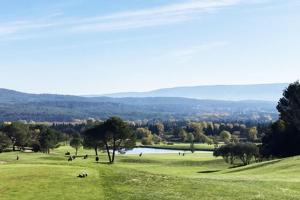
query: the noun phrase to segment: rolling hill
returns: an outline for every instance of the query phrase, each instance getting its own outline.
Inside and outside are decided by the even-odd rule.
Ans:
[[[147,92],[135,92],[123,93],[105,94],[102,96],[115,97],[119,97],[117,98],[126,97],[179,97],[199,99],[229,100],[231,101],[252,100],[272,101],[276,101],[281,97],[283,90],[289,85],[286,83],[276,83],[272,84],[267,84],[245,85],[218,85],[204,86],[182,87],[168,88],[155,90]]]
[[[100,97],[86,97],[66,95],[44,94],[30,94],[4,89],[0,89],[0,121],[30,120],[39,121],[71,121],[75,119],[85,119],[90,118],[103,119],[112,116],[119,116],[125,119],[131,120],[144,119],[158,119],[165,120],[169,119],[186,120],[220,120],[225,121],[229,120],[242,121],[252,120],[259,121],[269,121],[277,118],[276,106],[276,102],[251,100],[239,101],[209,100],[204,100],[176,97],[130,97],[122,98]]]

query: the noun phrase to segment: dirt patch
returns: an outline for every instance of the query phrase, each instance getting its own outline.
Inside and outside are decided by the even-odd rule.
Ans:
[[[0,164],[6,164],[8,162],[2,161],[0,161]]]

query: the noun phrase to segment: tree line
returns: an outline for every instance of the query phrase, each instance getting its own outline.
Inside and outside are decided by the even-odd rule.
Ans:
[[[277,106],[280,116],[278,120],[271,124],[247,124],[236,122],[231,123],[209,122],[171,121],[155,121],[143,123],[138,123],[131,121],[126,122],[117,117],[112,117],[104,121],[87,121],[87,123],[74,125],[70,124],[66,124],[47,126],[35,124],[25,124],[20,122],[2,123],[0,127],[0,153],[12,146],[12,150],[23,150],[29,148],[36,152],[39,151],[47,153],[52,149],[63,143],[67,143],[76,149],[76,155],[78,148],[82,146],[95,149],[95,154],[98,155],[98,150],[102,149],[106,150],[109,162],[113,163],[115,159],[116,151],[129,149],[135,146],[136,140],[140,140],[144,145],[158,144],[163,141],[175,141],[191,143],[191,149],[195,142],[204,143],[215,144],[217,148],[219,142],[226,144],[216,149],[215,156],[223,156],[226,161],[233,160],[238,158],[244,163],[248,163],[249,159],[238,154],[243,148],[248,149],[243,155],[247,156],[249,152],[249,156],[253,158],[262,157],[267,158],[300,155],[300,85],[298,81],[289,85],[283,93],[283,97],[279,101]]]
[[[14,122],[10,123],[5,123],[0,126],[0,152],[1,152],[11,146],[13,151],[20,150],[24,150],[28,148],[35,152],[41,151],[46,153],[50,153],[50,149],[57,147],[59,142],[64,141],[64,137],[65,135],[60,132],[43,125],[32,125],[24,124],[20,122]]]
[[[280,114],[280,118],[269,126],[266,132],[262,137],[261,145],[250,143],[230,143],[226,145],[220,147],[215,150],[214,153],[215,156],[222,156],[227,163],[233,164],[236,159],[239,159],[244,165],[249,164],[251,160],[259,160],[265,158],[271,158],[286,157],[300,155],[300,84],[298,80],[287,87],[283,93],[283,97],[278,101],[277,109]]]

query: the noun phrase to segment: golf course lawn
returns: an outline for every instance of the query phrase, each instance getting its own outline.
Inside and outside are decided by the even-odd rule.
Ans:
[[[92,150],[80,150],[80,155],[91,154],[87,160],[77,158],[69,163],[64,155],[66,151],[75,152],[72,148],[65,146],[55,150],[49,155],[38,153],[19,153],[13,152],[0,154],[0,200],[51,199],[55,200],[60,199],[68,200],[91,199],[126,199],[130,200],[135,199],[139,200],[146,199],[173,199],[233,200],[237,199],[250,200],[258,199],[285,200],[300,200],[300,157],[296,157],[253,164],[245,167],[230,168],[222,159],[213,157],[211,153],[189,153],[182,157],[177,154],[144,154],[141,158],[137,155],[118,155],[116,163],[112,165],[106,164],[105,154],[101,154],[100,159],[101,163],[95,163]],[[77,175],[83,171],[89,172],[88,178],[78,178]],[[20,160],[15,160],[18,153]]]
[[[165,144],[159,143],[161,144],[147,145],[143,145],[141,146],[147,147],[169,149],[177,149],[186,150],[190,150],[190,143],[174,143],[171,145]],[[194,146],[194,150],[205,151],[210,151],[214,150],[215,147],[216,146],[203,143],[195,143]]]

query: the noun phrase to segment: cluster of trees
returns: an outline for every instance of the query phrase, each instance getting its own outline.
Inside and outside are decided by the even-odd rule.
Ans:
[[[46,153],[50,153],[50,149],[57,147],[58,143],[64,140],[64,134],[63,134],[48,127],[40,125],[30,125],[18,122],[14,122],[12,123],[2,124],[0,127],[0,152],[12,146],[12,150],[23,150],[26,148],[24,147],[31,148],[34,152],[41,151]]]
[[[144,145],[152,145],[153,143],[155,144],[159,144],[162,140],[162,138],[158,135],[151,132],[153,131],[151,131],[147,128],[137,128],[135,132],[136,134],[137,139],[141,140],[141,143]]]
[[[136,134],[128,123],[117,117],[112,117],[103,122],[98,121],[84,125],[86,126],[78,125],[54,125],[51,127],[40,125],[25,124],[20,122],[17,122],[2,124],[0,128],[0,152],[10,147],[14,150],[24,150],[28,148],[36,152],[40,151],[46,153],[50,153],[50,150],[59,146],[59,143],[68,142],[75,150],[75,155],[77,155],[79,148],[83,146],[87,148],[91,148],[95,149],[95,153],[98,157],[98,149],[105,149],[110,163],[114,163],[115,159],[116,151],[133,148],[136,143]],[[64,130],[64,133],[57,130]]]
[[[214,156],[219,157],[217,156],[222,156],[225,161],[226,162],[230,164],[235,164],[235,161],[238,160],[244,165],[246,165],[250,164],[251,160],[255,159],[256,160],[260,157],[259,153],[259,149],[256,144],[252,143],[232,143],[225,145],[221,146],[214,151]]]
[[[162,141],[194,143],[200,143],[217,144],[221,142],[227,143],[234,142],[236,143],[240,141],[245,142],[260,142],[261,136],[266,132],[268,128],[268,124],[255,124],[231,123],[196,122],[182,121],[165,121],[161,122],[159,121],[151,122],[147,122],[135,123],[131,123],[132,127],[136,129],[137,139],[141,140],[143,144],[148,145]]]
[[[284,157],[298,155],[300,154],[300,84],[298,80],[297,82],[290,84],[288,88],[284,91],[283,96],[279,101],[277,106],[280,116],[279,120],[272,124],[269,130],[263,138],[262,143],[261,154],[266,157]]]
[[[252,142],[259,142],[259,133],[258,126],[254,126],[248,127],[243,124],[234,123],[234,124],[230,123],[224,124],[226,123],[220,123],[222,124],[217,123],[207,122],[189,122],[186,126],[175,128],[172,133],[172,136],[179,141],[184,142],[189,142],[193,136],[195,142],[199,142],[211,144],[214,143],[223,142],[227,144],[231,142],[235,142],[236,143],[240,141],[240,140]],[[267,129],[260,129],[261,133]]]
[[[139,120],[137,121],[127,121],[128,125],[134,130],[138,140],[139,140],[145,145],[157,144],[162,141],[194,143],[201,143],[216,144],[220,142],[228,143],[231,142],[260,142],[261,137],[268,129],[269,124],[240,123],[236,122],[232,123],[208,122],[175,121],[143,120]],[[95,123],[99,123],[102,121],[93,120],[89,120],[85,123],[81,124],[67,124],[53,125],[51,128],[67,134],[66,136],[70,139],[78,133],[82,133],[86,129],[90,127]]]

